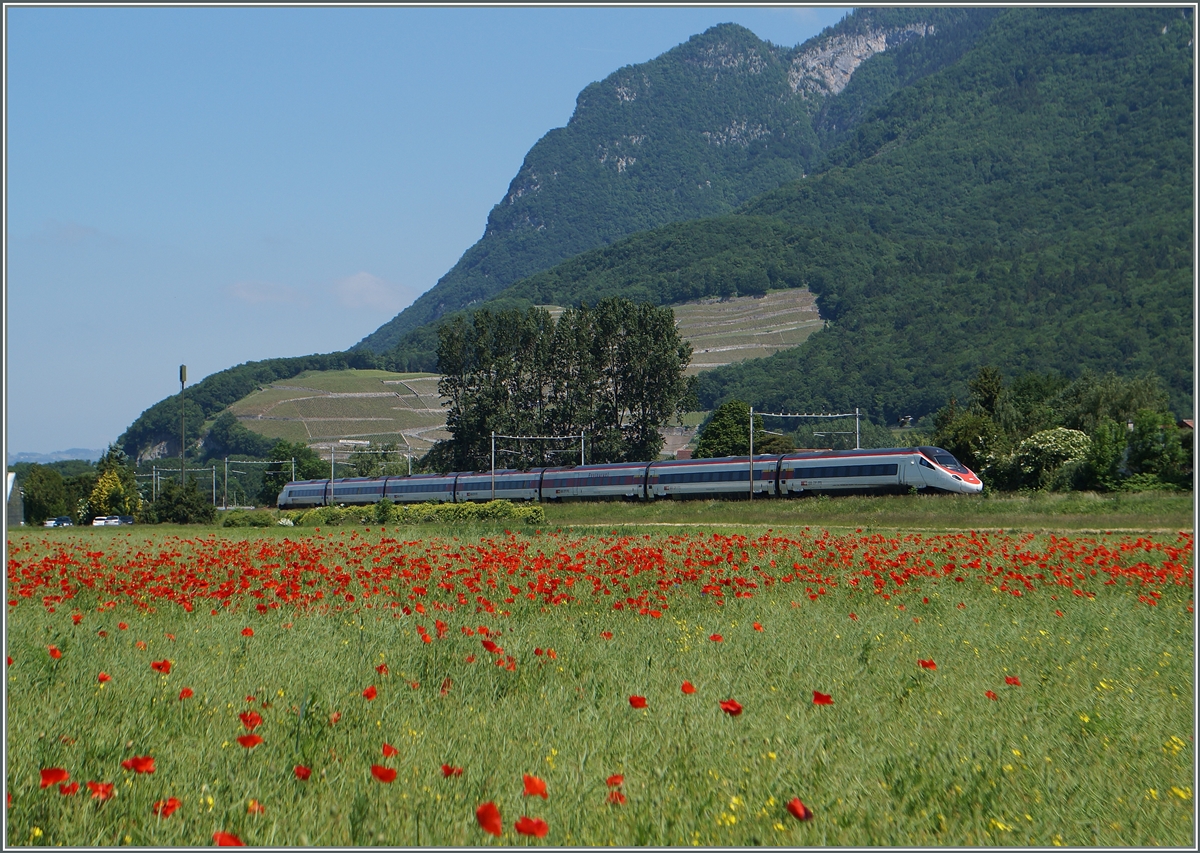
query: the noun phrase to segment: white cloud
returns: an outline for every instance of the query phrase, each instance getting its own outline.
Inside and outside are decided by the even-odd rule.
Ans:
[[[343,306],[354,309],[364,308],[391,314],[397,312],[406,305],[409,300],[398,289],[382,279],[367,272],[360,272],[335,282],[333,289]]]
[[[250,304],[304,304],[308,301],[305,295],[296,289],[289,286],[271,282],[247,280],[237,282],[224,288],[233,299]]]

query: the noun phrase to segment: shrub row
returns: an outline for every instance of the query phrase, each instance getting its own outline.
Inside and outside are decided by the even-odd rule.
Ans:
[[[515,503],[503,500],[496,500],[484,503],[446,503],[394,504],[386,499],[371,507],[321,507],[308,510],[283,512],[279,514],[280,522],[288,521],[297,526],[334,526],[348,524],[409,524],[427,522],[448,524],[500,520],[513,520],[528,524],[541,524],[546,521],[543,506],[533,503]]]

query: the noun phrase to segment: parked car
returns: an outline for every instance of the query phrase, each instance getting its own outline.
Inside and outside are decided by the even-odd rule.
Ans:
[[[116,523],[123,525],[130,525],[134,524],[134,518],[131,516],[126,516],[117,516],[118,522]]]
[[[117,524],[116,517],[100,516],[94,519],[91,526],[105,526],[109,524]],[[111,522],[109,518],[113,519]]]
[[[73,526],[73,520],[68,516],[55,517],[53,526],[58,527],[66,527]]]

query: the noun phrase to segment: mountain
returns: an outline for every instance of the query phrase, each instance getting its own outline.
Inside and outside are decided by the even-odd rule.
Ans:
[[[20,463],[27,463],[46,464],[59,461],[72,460],[82,460],[94,462],[100,459],[104,454],[104,449],[91,449],[73,448],[66,450],[47,453],[25,452],[7,453],[7,465],[14,465]]]
[[[1086,368],[1132,375],[1150,369],[1164,379],[1177,414],[1192,412],[1193,166],[1193,18],[1190,8],[1045,8],[858,11],[816,39],[790,51],[758,41],[739,27],[718,27],[648,64],[624,69],[584,91],[572,123],[537,143],[480,241],[437,287],[352,352],[244,365],[210,377],[196,387],[197,426],[260,384],[311,369],[378,366],[403,371],[433,368],[437,334],[430,320],[467,306],[571,305],[615,294],[671,305],[684,299],[807,286],[828,325],[794,349],[701,374],[699,392],[706,408],[735,396],[778,411],[840,410],[859,405],[876,421],[931,412],[967,392],[966,383],[981,365],[994,364],[1010,376],[1033,370],[1075,376]],[[129,455],[172,440],[178,413],[177,396],[148,409],[121,439]],[[687,204],[719,198],[720,204],[687,212]],[[652,144],[673,137],[683,154]],[[737,138],[715,135],[737,119]],[[770,134],[746,141],[752,125]],[[608,123],[587,124],[607,109]]]
[[[977,30],[994,14],[991,10],[863,9],[797,48],[782,48],[761,40],[744,27],[728,24],[715,27],[649,62],[627,67],[582,90],[567,126],[549,131],[529,152],[503,199],[490,211],[483,236],[433,288],[354,348],[383,353],[393,348],[405,333],[440,319],[444,314],[490,298],[514,282],[585,251],[655,226],[731,212],[749,198],[803,176],[822,160],[822,139],[835,139],[859,120],[866,109],[894,88],[952,59],[954,47],[969,42],[962,30]],[[943,47],[907,53],[907,60],[879,65],[873,77],[858,86],[856,69],[867,59],[946,31],[960,32],[958,39],[930,39]]]
[[[798,286],[810,287],[829,326],[792,351],[704,373],[698,390],[706,408],[735,396],[775,410],[807,411],[861,406],[877,420],[930,413],[954,396],[966,398],[966,381],[985,363],[1012,375],[1034,370],[1074,376],[1086,368],[1129,375],[1151,370],[1165,380],[1176,412],[1192,412],[1193,150],[1193,20],[1186,9],[1012,9],[990,18],[962,38],[924,39],[864,60],[838,98],[859,82],[861,119],[847,132],[830,117],[850,102],[830,99],[815,126],[833,145],[808,176],[751,199],[733,214],[664,226],[588,252],[511,286],[485,305],[575,304],[618,294],[665,304],[693,298]],[[400,344],[410,357],[437,340],[430,330],[415,330]],[[922,66],[918,51],[948,58],[932,73],[904,76],[896,70]]]

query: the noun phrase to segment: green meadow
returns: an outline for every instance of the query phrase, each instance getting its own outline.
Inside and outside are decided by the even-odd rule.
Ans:
[[[6,670],[8,845],[209,845],[218,831],[257,845],[585,845],[1194,846],[1194,692],[1191,524],[1172,499],[1159,497],[1107,505],[985,501],[931,509],[918,498],[810,501],[785,523],[784,506],[689,502],[638,509],[620,504],[549,506],[541,529],[442,526],[237,529],[167,527],[10,531]],[[489,801],[501,812],[501,836],[484,832],[475,810]],[[524,816],[546,821],[543,838],[516,831]],[[526,794],[525,774],[544,781],[547,797]],[[70,777],[40,788],[41,771],[55,767]],[[146,755],[155,759],[152,774],[121,766]],[[114,785],[107,799],[94,798],[87,782]],[[786,807],[796,797],[812,815],[799,821]]]

